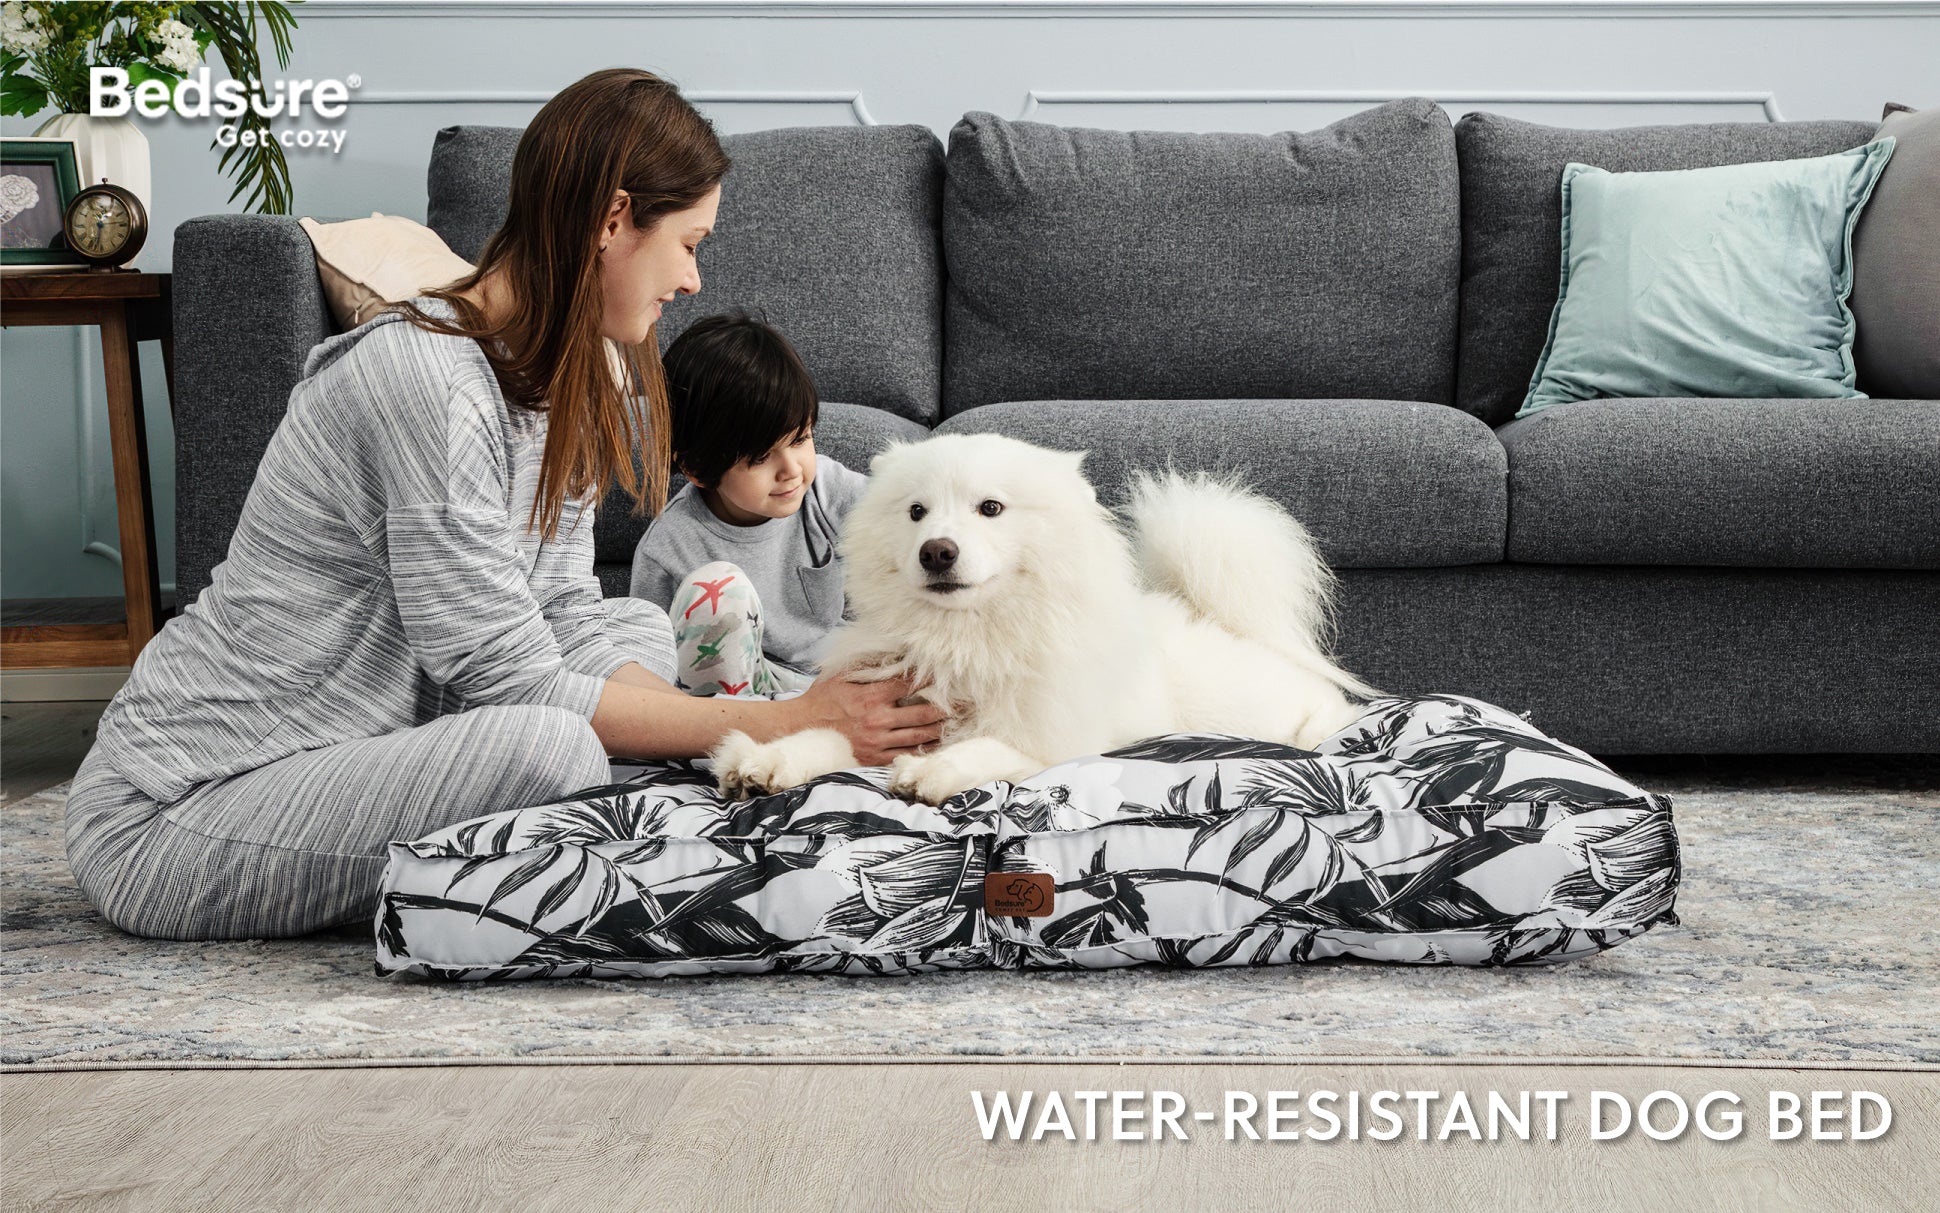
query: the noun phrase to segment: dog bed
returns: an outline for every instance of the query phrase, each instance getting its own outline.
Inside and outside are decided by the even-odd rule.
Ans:
[[[884,769],[839,772],[793,790],[741,802],[723,802],[704,763],[656,763],[564,802],[476,818],[390,848],[376,927],[377,972],[463,980],[790,971],[897,975],[954,968],[1101,968],[1150,962],[1185,967],[1295,963],[1339,956],[1425,964],[1548,964],[1595,954],[1674,917],[1680,860],[1669,798],[1635,788],[1594,759],[1499,707],[1458,695],[1383,698],[1314,751],[1229,736],[1171,735],[1063,763],[1019,783],[984,784],[933,808],[889,796]]]

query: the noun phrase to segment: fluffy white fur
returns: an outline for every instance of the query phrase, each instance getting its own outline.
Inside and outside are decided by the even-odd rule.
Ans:
[[[894,763],[892,791],[933,804],[992,779],[1021,779],[1067,759],[1168,732],[1221,732],[1311,746],[1360,714],[1346,695],[1378,695],[1325,654],[1334,579],[1301,523],[1274,504],[1227,482],[1169,474],[1134,481],[1127,536],[1080,471],[1084,453],[1056,452],[998,435],[951,435],[892,447],[872,461],[870,485],[847,520],[841,542],[852,621],[832,635],[823,665],[827,673],[909,674],[929,685],[923,696],[951,710],[939,748]],[[734,795],[780,790],[856,763],[841,734],[816,730],[762,744],[734,732],[712,753],[722,791]],[[958,558],[945,573],[923,569],[919,553],[930,540],[955,543]]]

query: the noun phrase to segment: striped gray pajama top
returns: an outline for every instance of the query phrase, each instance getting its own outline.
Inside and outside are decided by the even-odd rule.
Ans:
[[[148,644],[100,723],[96,746],[102,761],[159,804],[174,802],[204,781],[258,768],[294,753],[410,728],[451,712],[489,704],[549,704],[590,720],[606,679],[631,660],[667,678],[673,675],[673,635],[663,612],[639,600],[604,602],[593,568],[593,505],[567,502],[552,543],[526,530],[545,440],[547,414],[508,406],[483,351],[473,339],[427,332],[390,312],[314,347],[258,470],[227,554],[206,590]],[[416,301],[434,316],[453,315],[445,302],[422,296]]]

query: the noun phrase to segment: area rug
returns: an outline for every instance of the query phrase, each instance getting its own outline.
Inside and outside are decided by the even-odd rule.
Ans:
[[[80,895],[65,864],[60,825],[64,785],[0,809],[0,1064],[11,1070],[168,1065],[454,1063],[570,1061],[1111,1059],[1565,1061],[1940,1066],[1940,794],[1931,784],[1726,787],[1694,770],[1675,782],[1625,774],[1674,800],[1684,865],[1678,927],[1663,927],[1608,953],[1546,969],[1421,968],[1352,961],[1257,969],[955,972],[892,979],[801,975],[466,985],[374,976],[372,930],[359,926],[294,940],[181,943],[135,939],[104,922]]]

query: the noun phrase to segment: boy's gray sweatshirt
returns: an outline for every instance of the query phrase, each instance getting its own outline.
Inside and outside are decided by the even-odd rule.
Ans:
[[[716,560],[737,564],[750,579],[762,603],[763,651],[771,660],[803,673],[813,672],[826,637],[843,621],[844,605],[842,566],[833,548],[844,521],[867,483],[867,477],[824,455],[816,455],[817,474],[796,514],[746,527],[724,522],[713,514],[694,485],[683,486],[635,547],[630,592],[667,610],[690,572]],[[677,635],[682,621],[673,619]]]

